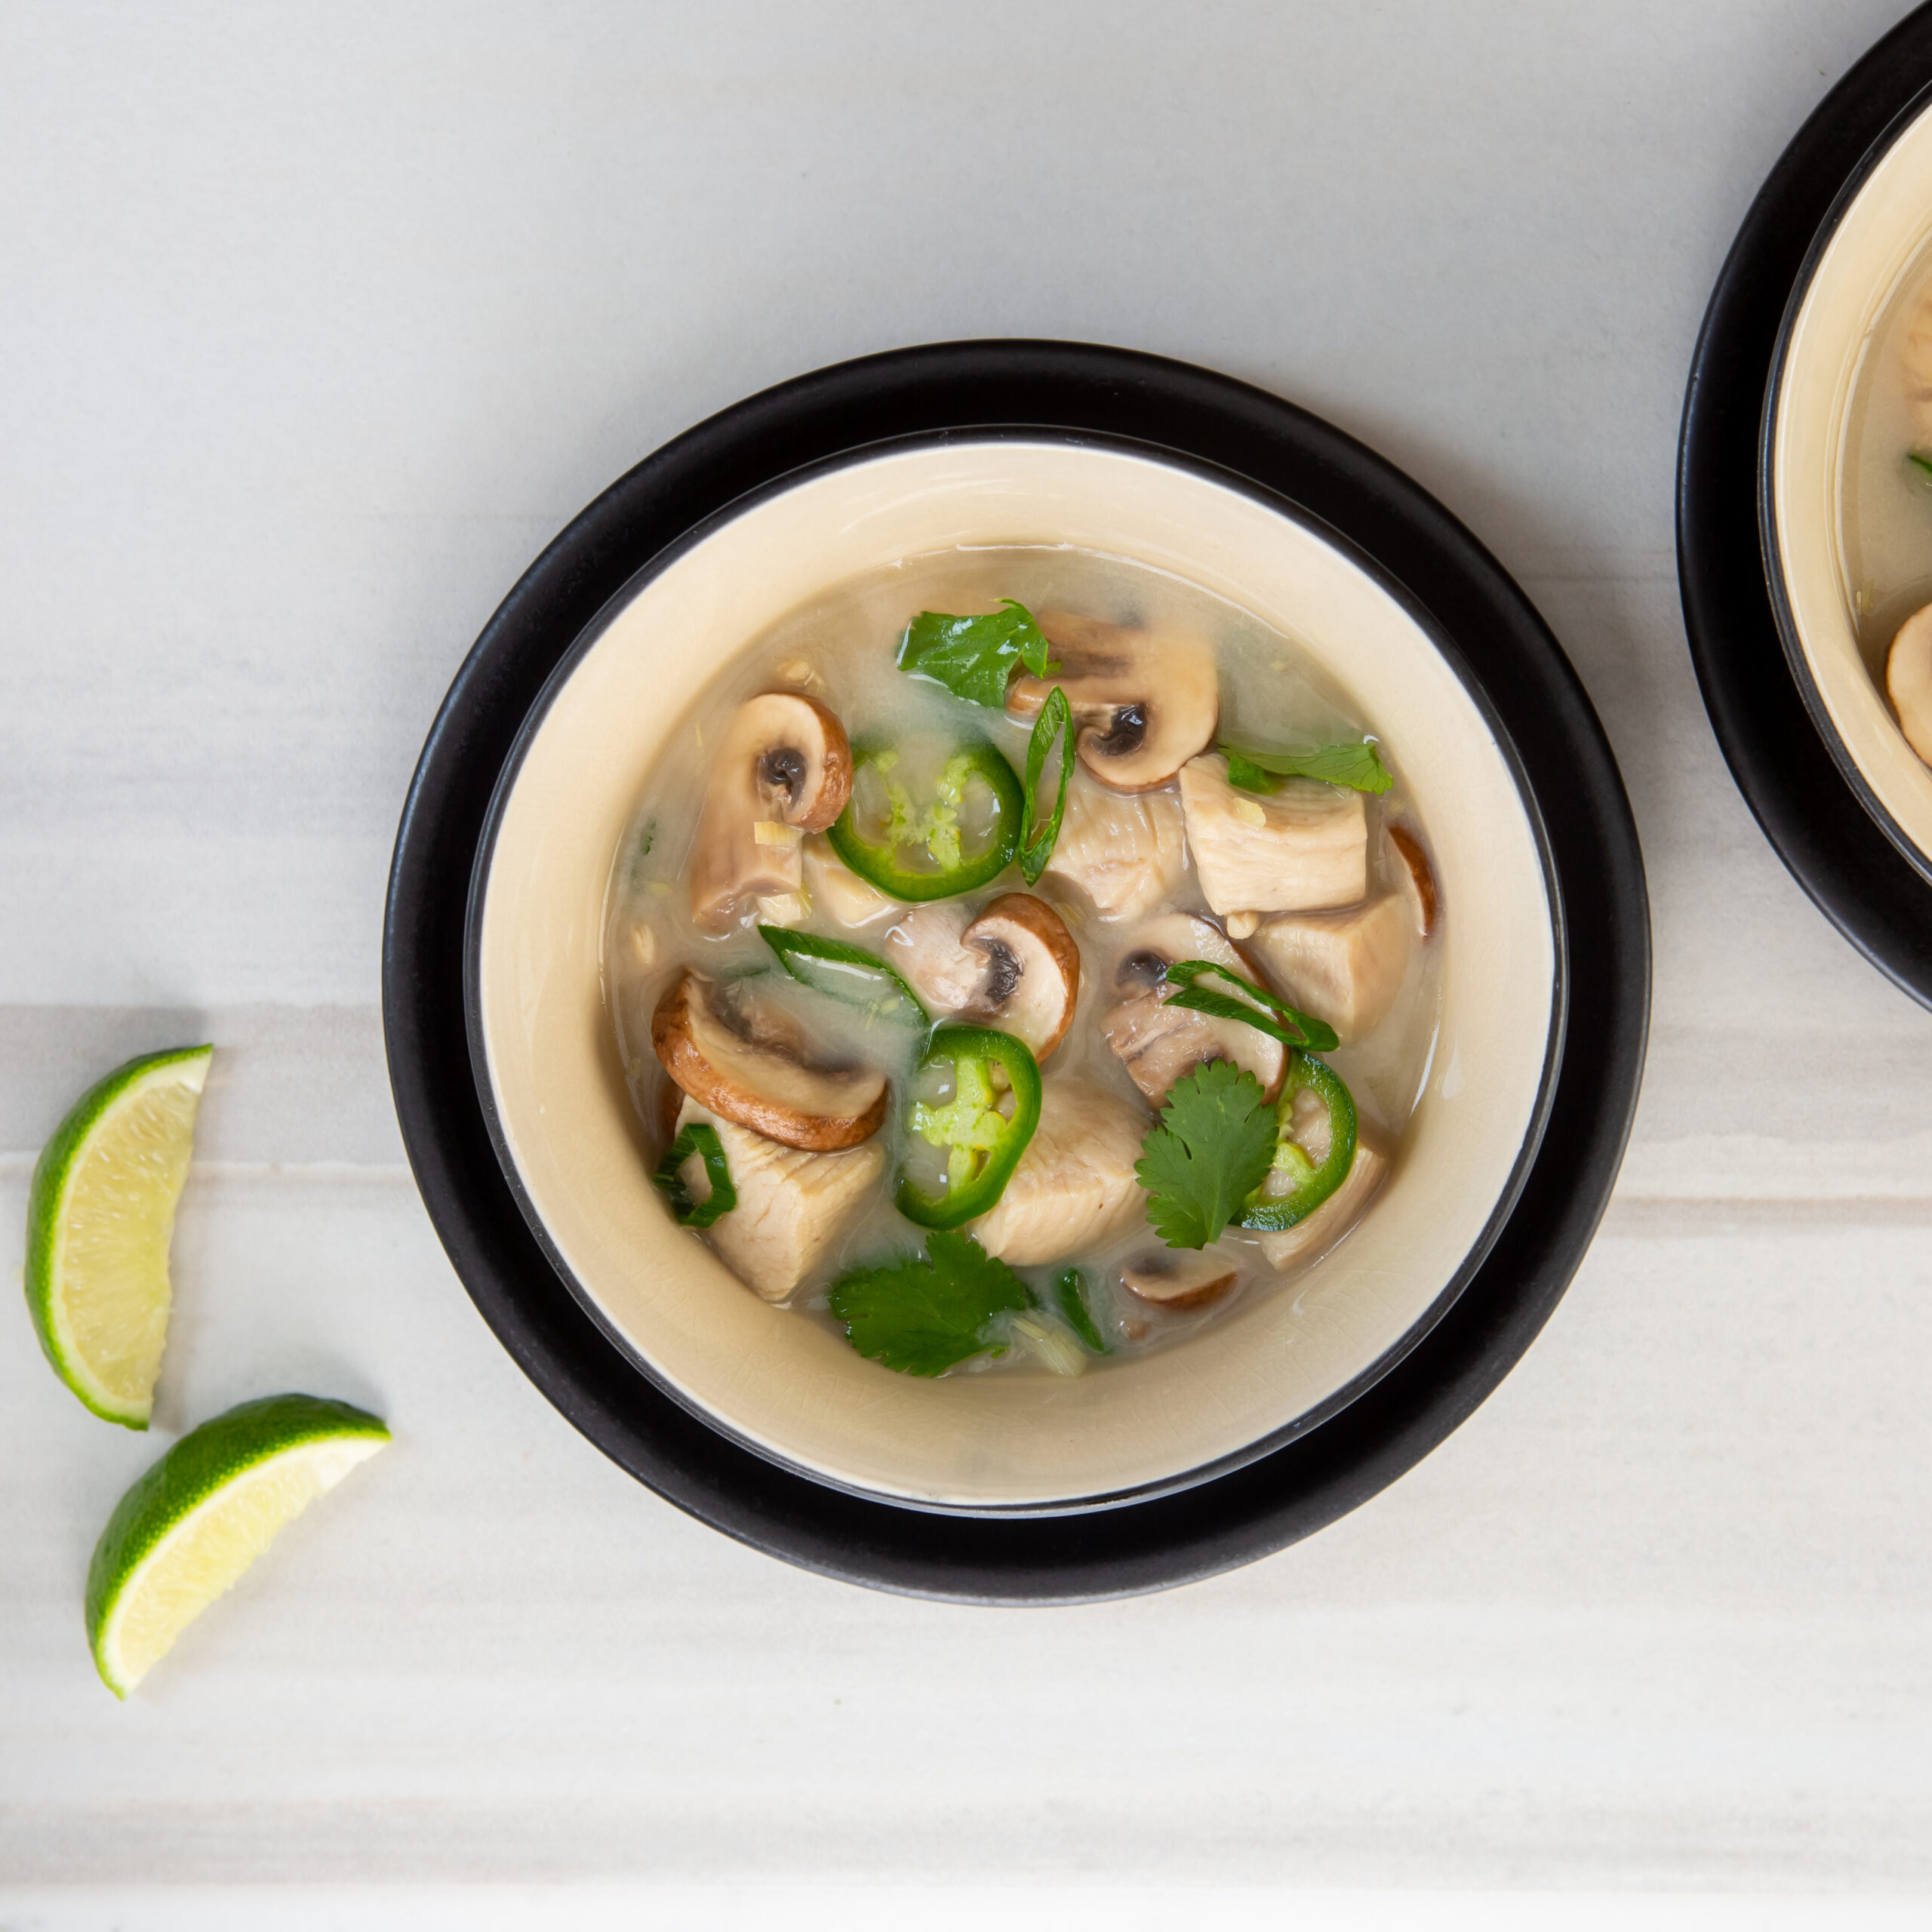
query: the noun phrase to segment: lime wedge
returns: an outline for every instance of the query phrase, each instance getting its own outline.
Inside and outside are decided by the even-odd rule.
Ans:
[[[36,1162],[29,1198],[25,1286],[30,1312],[44,1351],[66,1385],[97,1415],[139,1430],[147,1427],[171,1301],[168,1257],[177,1201],[189,1168],[196,1111],[213,1049],[205,1045],[170,1051],[130,1060],[88,1090],[69,1111]]]
[[[86,1621],[91,1647],[101,1678],[124,1698],[201,1611],[239,1578],[288,1521],[390,1439],[379,1419],[340,1402],[291,1393],[257,1400],[231,1409],[182,1437],[123,1497],[98,1541],[91,1562],[86,1591]]]

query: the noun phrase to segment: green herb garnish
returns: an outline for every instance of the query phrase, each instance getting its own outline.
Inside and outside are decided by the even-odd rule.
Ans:
[[[1216,747],[1226,759],[1229,783],[1236,788],[1265,795],[1275,792],[1281,777],[1305,777],[1380,795],[1390,789],[1393,779],[1381,762],[1374,740],[1367,740],[1276,752],[1242,751],[1224,743]]]
[[[715,1128],[705,1122],[692,1122],[680,1132],[651,1177],[681,1226],[706,1229],[737,1205],[737,1198],[720,1139]],[[695,1204],[680,1169],[694,1153],[700,1155],[711,1191],[704,1201]]]
[[[1136,1171],[1149,1196],[1148,1218],[1168,1246],[1201,1249],[1216,1240],[1269,1172],[1276,1139],[1275,1115],[1254,1073],[1223,1060],[1206,1063],[1174,1084],[1158,1120],[1145,1138]]]
[[[1909,463],[1915,466],[1927,478],[1932,478],[1932,454],[1915,451],[1907,452],[1906,460]]]
[[[1060,1312],[1082,1343],[1094,1353],[1110,1353],[1110,1347],[1094,1321],[1088,1303],[1084,1277],[1078,1269],[1067,1269],[1055,1279],[1055,1295]]]
[[[1168,1004],[1247,1024],[1289,1046],[1322,1053],[1338,1047],[1339,1038],[1332,1026],[1295,1008],[1270,992],[1217,963],[1202,959],[1191,959],[1169,964],[1164,975],[1168,983],[1181,989],[1168,995]],[[1201,987],[1195,983],[1203,974],[1211,974],[1240,989],[1245,999]]]
[[[842,1276],[830,1290],[828,1305],[859,1354],[900,1373],[933,1377],[993,1346],[985,1331],[1001,1313],[1022,1312],[1035,1305],[1031,1292],[1005,1263],[987,1255],[974,1238],[962,1232],[940,1231],[928,1235],[925,1259],[909,1255],[883,1266],[857,1270]]]
[[[868,1010],[873,1017],[900,1020],[922,1026],[931,1026],[931,1017],[909,984],[884,960],[861,948],[831,938],[762,924],[755,928],[789,976],[801,984]]]
[[[1051,858],[1062,826],[1074,758],[1074,725],[1070,704],[1061,686],[1054,685],[1036,718],[1029,743],[1024,783],[1028,812],[1018,858],[1023,878],[1029,886],[1037,884]],[[1060,739],[1061,760],[1055,804],[1044,825],[1036,829],[1041,782],[1056,736]]]
[[[1008,598],[998,612],[965,617],[923,611],[909,624],[899,645],[897,661],[900,669],[936,682],[967,701],[993,708],[1004,708],[1008,681],[1014,669],[1023,667],[1036,676],[1046,676],[1052,668],[1048,641],[1027,608]]]

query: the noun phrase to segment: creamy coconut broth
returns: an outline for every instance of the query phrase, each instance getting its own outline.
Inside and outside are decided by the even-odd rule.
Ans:
[[[838,587],[747,643],[680,722],[648,776],[611,876],[604,983],[626,1076],[657,1161],[682,1128],[711,1127],[660,1171],[668,1211],[702,1220],[720,1156],[738,1204],[693,1233],[786,1318],[829,1323],[875,1361],[912,1372],[1078,1373],[1179,1342],[1253,1296],[1284,1292],[1374,1206],[1424,1080],[1438,1024],[1441,908],[1395,745],[1376,747],[1393,782],[1384,792],[1232,768],[1217,745],[1263,754],[1342,746],[1361,758],[1365,726],[1293,643],[1237,608],[1145,566],[1063,549],[1008,548],[924,556]],[[1245,1212],[1272,1201],[1279,1226],[1226,1226],[1201,1246],[1170,1244],[1149,1217],[1177,1211],[1134,1173],[1158,1125],[1213,1128],[1264,1097],[1274,1151]],[[993,617],[1011,600],[1022,637],[1043,637],[1060,669],[1038,678],[982,654],[981,689],[1006,690],[1005,706],[976,703],[896,661],[919,613]],[[974,1343],[934,1342],[907,1307],[936,1282],[894,1264],[962,1265],[989,1300]],[[1080,742],[1053,854],[1032,886],[1016,862],[958,894],[946,886],[999,861],[1008,808],[1022,800],[1021,837],[1051,819],[1063,754]],[[1021,785],[1042,700],[1057,686],[1070,703],[1029,813]],[[1185,992],[1215,995],[1287,1033],[1287,1040],[1214,1008],[1174,1005]],[[885,962],[900,982],[814,953],[826,943]],[[906,879],[939,895],[915,903],[878,889]],[[1038,1081],[1038,1126],[1020,1141],[1032,1081]],[[1152,708],[1135,710],[1121,678],[1147,683]],[[921,1058],[949,1041],[974,1050],[924,1066]],[[970,1318],[964,1287],[937,1320]],[[820,789],[846,743],[851,774]],[[1342,1112],[1353,1102],[1356,1151],[1347,1155]],[[1011,1265],[984,1274],[980,1250]]]
[[[1932,762],[1932,251],[1925,251],[1908,272],[1868,339],[1855,382],[1844,441],[1841,481],[1841,545],[1848,596],[1862,655],[1918,755]]]

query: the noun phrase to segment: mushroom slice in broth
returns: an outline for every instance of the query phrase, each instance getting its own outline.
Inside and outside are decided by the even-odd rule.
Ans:
[[[795,693],[768,692],[747,700],[738,706],[712,769],[691,857],[689,876],[692,919],[706,931],[724,931],[755,900],[797,894],[801,884],[802,835],[829,826],[842,811],[851,792],[853,763],[846,732],[836,715],[815,699]]]
[[[1278,1091],[1286,1066],[1286,1050],[1281,1041],[1252,1026],[1168,1004],[1171,991],[1163,977],[1168,965],[1189,958],[1208,960],[1249,979],[1255,977],[1246,959],[1213,922],[1196,915],[1177,912],[1158,918],[1137,932],[1116,968],[1116,987],[1127,997],[1107,1012],[1100,1022],[1102,1034],[1146,1099],[1158,1107],[1175,1081],[1195,1066],[1214,1060],[1229,1060],[1254,1073],[1269,1098]]]
[[[885,1118],[890,1088],[884,1073],[866,1067],[824,1067],[808,1059],[802,1030],[790,1015],[770,1002],[743,995],[731,1000],[717,983],[687,969],[660,1001],[652,1019],[653,1046],[669,1077],[690,1098],[717,1115],[789,1146],[818,1152],[855,1146],[874,1134]]]
[[[1202,638],[1179,629],[1134,629],[1063,611],[1048,611],[1037,620],[1061,669],[1048,677],[1017,676],[1009,683],[1006,708],[1016,718],[1035,716],[1056,684],[1065,691],[1078,728],[1078,751],[1081,764],[1104,785],[1121,792],[1143,792],[1169,783],[1185,764],[1212,743],[1219,713],[1219,681],[1214,648]]]

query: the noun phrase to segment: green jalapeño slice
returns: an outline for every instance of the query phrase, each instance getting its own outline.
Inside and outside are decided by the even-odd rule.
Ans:
[[[1006,1032],[949,1024],[934,1032],[914,1080],[908,1144],[900,1174],[896,1204],[906,1217],[924,1228],[950,1230],[987,1212],[996,1204],[1038,1126],[1041,1083],[1036,1062],[1024,1043]]]
[[[906,902],[928,902],[967,892],[990,882],[1014,860],[1021,839],[1026,805],[1020,780],[1007,760],[989,741],[977,737],[960,741],[914,740],[905,745],[864,740],[854,746],[854,777],[850,801],[827,835],[838,857],[850,869],[884,893]]]
[[[1281,1231],[1297,1226],[1330,1198],[1345,1180],[1353,1161],[1357,1137],[1357,1115],[1352,1098],[1343,1081],[1324,1061],[1304,1052],[1291,1050],[1276,1105],[1276,1142],[1269,1174],[1248,1200],[1237,1225],[1250,1231]]]

